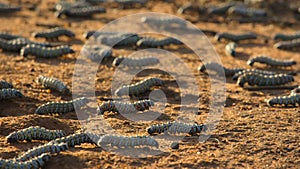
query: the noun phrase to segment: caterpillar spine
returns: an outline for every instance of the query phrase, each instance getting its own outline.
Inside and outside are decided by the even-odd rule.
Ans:
[[[159,59],[158,59],[154,57],[147,57],[133,58],[119,57],[115,59],[114,58],[113,64],[112,62],[113,66],[119,66],[121,64],[122,66],[133,67],[139,67],[155,65],[159,63]]]
[[[292,66],[296,64],[296,61],[292,60],[282,60],[276,59],[266,56],[256,56],[258,57],[254,57],[248,60],[247,63],[248,65],[253,66],[253,64],[257,62],[260,63],[265,64],[270,66],[283,67],[287,67]]]
[[[284,96],[274,97],[268,100],[267,99],[267,104],[272,107],[276,105],[284,105],[286,107],[289,105],[291,105],[295,107],[296,107],[297,103],[299,107],[300,103],[300,94],[296,93],[292,93],[288,96]]]
[[[69,101],[57,102],[49,102],[44,104],[40,106],[36,109],[35,114],[41,114],[39,115],[46,114],[54,114],[56,113],[61,114],[70,112],[74,112],[76,108],[81,108],[87,104],[88,100],[87,98],[83,97]]]
[[[64,45],[53,47],[47,47],[33,44],[29,44],[21,49],[20,54],[21,56],[26,57],[29,55],[31,55],[42,58],[54,58],[67,54],[71,54],[76,52],[68,46]]]
[[[275,44],[274,43],[274,47],[278,49],[287,50],[295,48],[300,47],[300,39],[293,39],[295,40],[287,41],[279,42]]]
[[[137,41],[136,45],[140,47],[152,47],[152,48],[156,47],[160,47],[170,45],[172,44],[179,45],[183,43],[178,40],[173,38],[156,39],[152,38],[143,38],[138,41]]]
[[[274,35],[273,39],[276,40],[280,40],[287,41],[291,40],[298,39],[300,38],[300,32],[296,32],[295,34],[290,35],[278,33],[279,34]]]
[[[18,38],[25,38],[23,37],[18,35],[14,35],[6,32],[0,32],[0,39],[9,40],[17,39]]]
[[[21,162],[17,161],[14,159],[0,159],[0,168],[8,169],[13,168],[17,168],[24,169],[22,168],[31,169],[38,169],[42,167],[45,163],[46,162],[50,160],[50,154],[46,153],[45,153],[35,157],[33,157],[33,158],[26,161]]]
[[[235,74],[244,70],[243,68],[236,68],[232,69],[224,67],[221,65],[215,62],[211,62],[204,64],[197,69],[201,72],[204,72],[206,70],[211,70],[215,71],[218,75],[222,75],[222,73],[224,70],[225,76],[233,76]]]
[[[232,76],[232,80],[236,81],[238,78],[246,73],[253,73],[265,75],[271,75],[280,74],[280,73],[268,71],[261,70],[255,69],[245,69],[245,70],[235,73],[233,77]]]
[[[257,37],[257,35],[253,33],[247,33],[239,34],[223,33],[219,33],[215,35],[215,39],[218,41],[220,41],[222,39],[230,40],[231,41],[238,42],[243,40],[247,40],[256,39]]]
[[[64,94],[70,94],[70,90],[69,89],[63,82],[56,78],[44,76],[43,75],[39,75],[37,79],[37,82],[43,85],[44,87],[49,88],[53,90],[55,90]]]
[[[113,147],[122,147],[126,148],[128,147],[147,146],[159,148],[159,143],[154,139],[148,136],[129,136],[111,135],[105,135],[101,137],[97,144],[99,146],[105,146],[110,145]]]
[[[75,34],[71,31],[67,29],[59,27],[55,27],[57,28],[52,28],[45,31],[39,32],[34,32],[32,35],[33,37],[38,38],[55,39],[57,39],[61,36],[74,37],[75,37]]]
[[[6,99],[15,98],[19,97],[19,98],[23,97],[23,94],[19,91],[15,89],[12,89],[8,88],[6,89],[1,89],[0,92],[0,99]]]
[[[74,147],[75,145],[79,145],[83,143],[90,143],[95,144],[95,141],[98,140],[99,140],[100,136],[97,135],[92,133],[84,132],[80,131],[80,132],[75,133],[64,137],[58,138],[49,142],[49,143],[53,143],[57,144],[61,143],[65,143],[70,147]]]
[[[59,18],[63,15],[67,16],[68,17],[89,17],[97,13],[105,13],[106,11],[106,9],[101,7],[93,6],[89,7],[73,8],[67,9],[63,9],[59,11],[55,14],[57,18]]]

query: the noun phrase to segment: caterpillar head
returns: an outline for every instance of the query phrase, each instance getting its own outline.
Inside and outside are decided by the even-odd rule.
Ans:
[[[62,10],[55,12],[55,16],[58,18],[61,18],[61,16],[65,15],[68,11],[69,10],[63,9]]]
[[[243,87],[246,82],[246,78],[245,80],[244,76],[240,76],[237,81],[237,84],[242,87]]]
[[[251,59],[247,61],[247,63],[249,66],[253,66],[254,62],[253,59]]]
[[[34,38],[38,38],[41,37],[40,33],[32,33],[32,35]]]
[[[271,99],[270,99],[266,101],[268,105],[272,107],[277,103],[277,99],[273,98]]]
[[[29,53],[29,49],[27,47],[23,47],[20,52],[20,55],[24,57],[27,57]]]
[[[17,132],[14,132],[10,134],[6,137],[7,142],[9,143],[13,143],[17,141],[18,139],[15,137],[16,133]]]
[[[16,96],[20,98],[24,97],[24,96],[21,92],[17,91],[16,94]]]
[[[232,78],[233,81],[237,81],[240,75],[241,75],[238,71],[238,73],[235,73]]]
[[[155,129],[153,127],[149,127],[145,130],[151,135],[153,135],[154,132],[155,134]]]
[[[279,40],[285,37],[285,35],[281,34],[277,34],[272,38],[275,40]]]
[[[203,66],[199,66],[198,70],[201,72],[204,72],[206,69],[205,65],[201,65]]]
[[[122,57],[114,59],[113,63],[111,64],[114,66],[119,66],[124,59],[125,58],[120,58]]]

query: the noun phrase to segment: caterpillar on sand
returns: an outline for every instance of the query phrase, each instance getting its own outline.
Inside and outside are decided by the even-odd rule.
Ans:
[[[51,46],[51,44],[45,43],[33,42],[25,38],[18,38],[10,40],[0,39],[0,48],[5,51],[8,51],[17,52],[21,50],[21,48],[29,44],[34,44],[42,46]]]
[[[159,148],[159,143],[154,139],[148,136],[129,136],[111,135],[103,135],[105,136],[101,136],[100,139],[97,144],[99,146],[105,146],[110,145],[113,147],[122,147],[126,148],[128,147],[147,146]]]
[[[23,37],[18,35],[14,35],[6,32],[0,32],[0,39],[9,40],[20,38],[25,38]]]
[[[162,80],[158,78],[149,77],[141,81],[134,84],[130,84],[130,85],[123,86],[119,88],[115,91],[115,95],[120,96],[124,95],[129,94],[129,96],[137,96],[146,92],[147,91],[148,91],[154,86],[161,86],[163,84],[163,80]]]
[[[95,14],[100,13],[105,13],[106,11],[106,9],[102,7],[95,6],[91,6],[89,7],[73,8],[66,9],[68,8],[66,8],[56,12],[55,14],[57,18],[59,18],[63,15],[67,16],[68,17],[90,17]]]
[[[291,35],[278,33],[279,34],[275,34],[273,38],[275,40],[280,40],[287,41],[291,40],[298,39],[300,38],[300,32],[296,32],[296,33]]]
[[[275,44],[274,43],[274,47],[278,49],[282,49],[286,50],[295,48],[300,47],[300,39],[293,39],[295,40],[287,41],[279,42]]]
[[[182,42],[176,39],[172,38],[168,38],[158,39],[152,38],[146,37],[148,38],[143,38],[136,42],[136,45],[140,47],[150,47],[154,48],[157,47],[161,47],[173,44],[175,45],[179,45],[183,43]]]
[[[7,169],[38,169],[42,167],[45,163],[45,162],[49,161],[51,157],[50,154],[46,153],[45,153],[30,159],[26,161],[21,162],[17,161],[14,159],[0,159],[0,168]]]
[[[159,63],[160,62],[159,59],[158,59],[154,57],[144,57],[134,58],[122,57],[119,57],[115,58],[112,64],[114,66],[119,66],[121,64],[122,66],[133,67],[139,67],[155,65]]]
[[[69,88],[61,81],[59,79],[51,77],[43,76],[44,75],[39,75],[37,79],[37,81],[38,83],[43,85],[45,87],[59,92],[65,94],[69,94],[70,92]]]
[[[271,75],[280,74],[280,73],[269,71],[254,69],[245,69],[245,70],[235,73],[233,77],[232,76],[232,80],[236,81],[238,78],[246,73],[255,73],[265,75]],[[293,73],[289,74],[289,75],[293,75],[291,74]]]
[[[99,140],[100,136],[97,135],[92,133],[84,132],[80,131],[78,132],[64,137],[58,138],[49,142],[50,143],[54,143],[58,144],[61,143],[65,143],[70,147],[74,147],[75,145],[79,145],[83,143],[90,143],[95,144],[95,140]]]
[[[238,42],[243,40],[247,40],[256,39],[257,37],[257,35],[253,33],[247,33],[239,34],[223,33],[219,33],[215,35],[215,39],[218,41],[220,41],[222,39],[230,40],[231,41]]]
[[[199,71],[204,72],[206,70],[212,70],[216,72],[217,74],[222,75],[223,70],[224,72],[225,76],[232,76],[237,73],[242,71],[246,69],[240,68],[234,68],[232,69],[224,67],[221,65],[215,62],[210,62],[205,64],[204,64],[198,68]]]
[[[9,13],[16,12],[21,10],[21,7],[17,6],[13,6],[8,4],[1,3],[0,8],[0,13],[6,13],[4,14]]]
[[[54,58],[67,54],[71,54],[76,52],[68,46],[67,45],[63,45],[54,47],[46,47],[38,45],[33,44],[29,44],[21,49],[20,54],[21,56],[26,57],[29,55],[31,55],[42,58]]]
[[[108,32],[104,31],[90,30],[92,31],[87,31],[83,33],[83,37],[86,39],[88,39],[92,36],[96,38],[100,36],[107,36],[119,34],[125,34],[127,33],[115,32]]]
[[[15,98],[19,97],[19,98],[23,97],[23,94],[19,91],[15,89],[12,89],[9,88],[5,89],[0,89],[0,99],[6,99]]]
[[[175,24],[181,26],[186,26],[187,22],[183,20],[178,18],[161,17],[142,17],[141,20],[141,22],[150,24],[159,25],[166,25]]]
[[[221,15],[225,15],[229,9],[230,8],[234,6],[236,4],[234,3],[226,3],[224,4],[223,4],[217,7],[209,8],[208,11],[209,14]]]
[[[258,9],[248,8],[236,6],[235,6],[228,8],[228,12],[231,16],[232,14],[239,15],[247,17],[266,17],[267,15],[266,11]]]
[[[113,1],[115,2],[120,5],[121,5],[121,7],[122,9],[138,4],[142,6],[146,4],[148,0],[117,0]]]
[[[247,63],[248,65],[253,66],[253,64],[257,62],[260,63],[265,64],[270,66],[283,67],[288,67],[296,64],[296,61],[292,60],[282,60],[276,59],[266,56],[259,56],[251,58],[247,61]]]
[[[183,123],[174,121],[172,122],[171,122],[160,124],[153,125],[149,127],[146,129],[147,131],[150,135],[157,134],[165,133],[172,134],[186,134],[195,135],[207,130],[209,130],[208,129],[207,125],[203,124],[193,124]]]
[[[135,113],[139,111],[150,110],[148,109],[152,106],[154,106],[154,102],[150,100],[142,100],[131,103],[129,103],[117,101],[108,101],[104,102],[98,106],[97,111],[98,114],[104,114],[104,112],[109,111],[120,113]]]
[[[9,143],[20,141],[27,140],[25,141],[38,140],[52,140],[57,138],[62,137],[65,135],[65,132],[61,130],[50,130],[43,127],[37,126],[32,126],[21,130],[15,131],[9,134],[6,138],[7,142],[11,142]]]
[[[267,100],[267,104],[272,107],[275,105],[284,105],[286,107],[290,105],[294,106],[295,108],[298,103],[298,107],[300,104],[300,94],[298,93],[292,93],[288,96],[284,96],[274,97],[270,99]]]
[[[255,85],[260,86],[273,86],[286,84],[290,82],[294,81],[294,77],[291,75],[282,74],[270,75],[266,75],[255,73],[246,73],[244,74],[238,78],[237,84],[242,87],[243,87],[245,83],[248,83],[248,85],[253,86]]]
[[[50,142],[45,144],[44,144],[33,148],[28,150],[27,151],[16,158],[13,160],[18,161],[25,161],[41,155],[41,154],[48,153],[50,154],[59,153],[59,152],[68,150],[68,145],[65,143],[53,144],[55,143]]]
[[[198,6],[194,6],[190,3],[189,3],[187,4],[186,4],[180,7],[177,11],[178,14],[183,14],[187,12],[188,11],[203,11],[203,9]]]
[[[0,80],[0,89],[11,88],[13,88],[13,85],[10,83],[4,80]]]
[[[86,105],[88,101],[88,99],[84,97],[82,97],[70,101],[56,102],[49,102],[44,104],[40,106],[36,109],[35,114],[41,114],[39,115],[48,114],[54,114],[56,113],[61,114],[70,112],[74,112],[75,110],[75,108],[80,108]]]
[[[225,48],[225,52],[227,55],[235,57],[236,56],[236,52],[235,49],[237,46],[237,44],[233,42],[231,42],[227,44]]]
[[[34,32],[32,35],[33,37],[38,38],[45,38],[51,40],[59,40],[57,39],[61,36],[66,36],[71,38],[76,36],[75,35],[72,31],[71,31],[67,29],[59,27],[55,27],[57,28],[52,28],[44,31],[38,32]]]
[[[98,45],[86,45],[82,48],[81,53],[82,55],[95,62],[99,62],[103,60],[101,59],[110,58],[112,55],[112,49],[109,47],[104,47],[102,48]]]
[[[137,35],[138,34],[124,33],[119,33],[115,34],[109,35],[98,36],[96,40],[102,44],[104,44],[110,46],[127,46],[131,46],[136,45],[136,43],[142,38]]]
[[[59,11],[65,9],[77,8],[88,7],[93,6],[89,3],[91,2],[83,1],[78,1],[72,2],[64,1],[60,1],[54,5],[56,6],[54,7],[56,11]]]

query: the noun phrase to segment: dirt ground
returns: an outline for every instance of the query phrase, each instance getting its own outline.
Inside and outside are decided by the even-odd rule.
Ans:
[[[211,17],[193,12],[185,14],[176,14],[177,8],[184,2],[178,1],[167,1],[149,0],[145,7],[129,9],[120,9],[114,4],[104,4],[108,12],[104,14],[97,14],[92,18],[85,18],[73,19],[69,18],[57,19],[49,8],[55,5],[55,0],[40,1],[12,0],[10,3],[24,6],[22,11],[11,14],[0,14],[0,31],[7,31],[14,34],[19,34],[34,40],[31,36],[32,32],[45,29],[45,27],[36,26],[37,23],[57,24],[76,32],[76,39],[61,38],[61,41],[67,44],[72,44],[72,48],[76,50],[76,54],[72,54],[56,59],[23,58],[18,53],[0,52],[0,79],[12,82],[15,88],[21,90],[26,97],[24,98],[0,101],[0,158],[12,158],[33,147],[42,143],[37,140],[30,143],[21,142],[7,145],[5,138],[10,132],[36,125],[45,127],[49,129],[60,129],[70,134],[81,128],[75,113],[69,113],[56,116],[46,115],[35,115],[34,112],[39,105],[51,101],[71,100],[72,96],[63,96],[55,92],[50,92],[35,82],[36,77],[41,74],[48,76],[55,76],[71,87],[76,58],[86,40],[82,36],[83,32],[90,30],[97,30],[110,21],[126,15],[149,11],[173,14],[191,21],[199,28],[221,32],[246,32],[251,31],[259,34],[258,39],[240,43],[237,49],[238,57],[232,58],[224,53],[225,42],[216,42],[213,36],[207,36],[218,53],[225,67],[239,67],[250,68],[246,63],[250,56],[264,54],[280,59],[293,59],[300,63],[300,57],[299,50],[293,51],[278,50],[273,47],[274,41],[271,37],[276,33],[293,33],[300,30],[299,16],[294,11],[286,9],[288,2],[277,1],[277,6],[271,3],[266,3],[263,7],[269,7],[271,16],[277,16],[281,21],[264,23],[249,23],[225,22],[223,18],[218,16]],[[146,158],[132,158],[112,153],[90,144],[84,144],[52,157],[43,168],[162,168],[278,168],[296,168],[300,166],[300,113],[299,108],[272,108],[267,105],[264,100],[277,95],[288,95],[290,90],[270,90],[248,91],[236,85],[229,77],[226,84],[226,101],[223,114],[219,124],[210,139],[203,143],[198,143],[192,140],[181,142],[179,149],[171,149],[159,155]],[[161,116],[155,121],[148,123],[133,122],[124,118],[120,115],[108,114],[104,116],[110,125],[121,134],[130,135],[145,134],[145,129],[151,124],[166,122],[174,119],[179,112],[181,106],[177,93],[178,89],[175,82],[169,81],[164,88],[166,92],[168,105]],[[197,69],[202,63],[196,59],[195,54],[171,46],[164,49],[167,50],[171,48],[174,53],[181,57],[195,75],[199,84],[200,103],[199,112],[195,120],[198,123],[203,123],[209,111],[209,93],[210,81],[207,75],[198,72]],[[109,97],[114,67],[107,65],[100,65],[97,75],[96,88],[97,101],[100,103]],[[133,50],[121,49],[113,49],[114,56],[129,54]],[[152,74],[165,80],[173,80],[169,76],[156,72]],[[143,72],[134,80],[142,80],[148,72]],[[300,64],[286,70],[300,71]],[[299,73],[292,85],[299,84],[300,79]],[[264,65],[259,65],[258,68],[267,69]],[[212,1],[211,4],[216,4],[220,1]],[[29,9],[35,6],[34,10]]]

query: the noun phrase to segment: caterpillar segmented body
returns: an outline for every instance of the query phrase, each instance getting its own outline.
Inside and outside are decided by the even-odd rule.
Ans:
[[[42,167],[45,163],[45,162],[49,161],[51,156],[47,153],[45,153],[33,158],[26,161],[20,162],[13,159],[0,159],[0,168],[7,169],[38,169]]]
[[[260,63],[265,64],[270,66],[283,67],[287,67],[292,66],[296,64],[296,61],[292,60],[282,60],[276,59],[266,56],[258,56],[256,57],[250,58],[247,62],[248,65],[253,66],[253,64],[257,62]]]
[[[101,47],[98,45],[86,45],[82,48],[81,53],[82,55],[95,62],[98,62],[102,60],[103,59],[110,58],[112,55],[112,49],[109,47]]]
[[[235,6],[228,8],[228,12],[231,16],[232,14],[239,15],[247,17],[266,17],[267,15],[266,11],[257,9],[249,8]]]
[[[275,44],[274,45],[275,48],[279,49],[283,49],[285,50],[294,48],[299,47],[300,47],[300,39],[293,39],[295,40],[287,41],[279,42]]]
[[[38,38],[55,39],[57,39],[61,36],[66,36],[71,38],[76,36],[75,35],[72,31],[71,31],[67,29],[59,27],[55,27],[57,28],[52,28],[45,31],[39,32],[35,32],[31,35],[33,35],[33,37]]]
[[[237,44],[233,42],[231,42],[227,44],[225,48],[225,52],[227,55],[235,57],[236,56],[236,52],[235,49],[237,46]]]
[[[43,127],[36,126],[32,126],[21,130],[10,133],[6,138],[7,142],[11,142],[9,143],[20,141],[27,140],[25,141],[38,140],[52,140],[57,138],[62,137],[65,135],[64,131],[60,130],[50,130]]]
[[[280,73],[269,71],[254,69],[245,69],[245,70],[235,73],[233,77],[231,78],[235,81],[241,76],[246,73],[255,73],[265,75],[271,75],[280,74]]]
[[[6,32],[0,32],[0,39],[10,40],[20,38],[25,38],[23,37],[18,35],[14,35]]]
[[[199,71],[204,72],[206,70],[212,70],[216,72],[217,74],[222,75],[223,70],[225,75],[226,76],[232,76],[237,73],[244,70],[243,68],[236,68],[232,69],[224,67],[221,65],[215,62],[211,62],[204,64],[198,68]]]
[[[0,39],[0,48],[5,51],[8,51],[17,52],[21,50],[21,48],[29,44],[31,44],[43,46],[51,46],[51,44],[45,43],[33,42],[25,38],[15,38],[17,39],[8,40]]]
[[[181,26],[186,26],[187,23],[185,21],[178,18],[174,18],[162,17],[142,17],[141,20],[141,22],[151,24],[160,25],[164,25],[175,24]]]
[[[218,7],[216,7],[208,9],[208,13],[210,14],[221,15],[225,15],[229,9],[230,8],[234,6],[236,4],[234,3],[225,3],[227,4],[223,4]]]
[[[215,39],[218,41],[221,41],[219,40],[224,39],[236,42],[244,40],[249,40],[258,38],[257,37],[257,35],[253,33],[247,33],[239,34],[223,33],[219,33],[215,35]]]
[[[173,44],[175,45],[179,45],[183,43],[182,42],[176,39],[172,38],[157,39],[153,38],[144,38],[140,39],[140,40],[136,42],[136,45],[140,47],[152,47],[152,48],[165,46]]]
[[[150,77],[143,80],[134,84],[123,86],[117,89],[115,92],[116,95],[120,96],[128,94],[131,96],[137,96],[146,92],[147,91],[148,91],[154,86],[160,86],[164,83],[163,82],[161,79],[157,78]]]
[[[35,114],[53,114],[57,113],[61,114],[70,112],[74,112],[76,108],[80,108],[86,105],[88,101],[88,99],[84,97],[82,97],[70,101],[58,102],[49,102],[44,104],[40,106],[36,109]]]
[[[76,52],[68,46],[64,45],[53,47],[46,47],[33,44],[29,44],[21,49],[20,54],[21,56],[26,57],[29,55],[31,55],[42,58],[54,58],[67,54],[71,54]]]
[[[121,64],[122,66],[133,67],[139,67],[155,65],[159,63],[160,62],[159,59],[158,59],[154,57],[147,57],[133,58],[119,57],[115,59],[114,60],[112,64],[114,66],[119,66]]]
[[[13,85],[10,83],[4,80],[0,80],[0,89],[11,88],[13,88]]]
[[[40,154],[48,153],[52,154],[57,153],[61,153],[59,152],[68,150],[68,145],[65,143],[54,144],[51,142],[47,143],[30,149],[16,158],[14,159],[17,161],[25,161],[30,159],[42,155]]]
[[[70,92],[69,88],[61,81],[59,79],[51,77],[43,76],[44,75],[39,75],[37,79],[37,82],[43,85],[44,87],[49,88],[56,91],[60,92],[64,94],[69,94]]]
[[[21,7],[17,6],[13,6],[8,4],[1,3],[0,6],[0,13],[9,13],[16,12],[21,10]]]
[[[299,107],[300,103],[300,94],[294,93],[292,93],[288,96],[284,96],[274,97],[268,100],[267,99],[267,104],[272,107],[276,105],[284,105],[286,107],[290,105],[294,106],[294,107],[298,104]]]
[[[101,137],[97,144],[99,146],[105,146],[110,145],[113,147],[123,147],[125,148],[130,147],[147,146],[159,148],[159,143],[154,139],[148,136],[128,136],[110,135],[105,135]]]
[[[15,89],[12,89],[9,88],[5,89],[0,89],[0,99],[6,99],[15,98],[19,97],[19,98],[23,97],[23,94],[19,91]]]
[[[280,40],[287,41],[291,40],[298,39],[300,38],[300,32],[298,32],[292,35],[283,34],[279,33],[275,35],[274,35],[273,39],[276,40]]]
[[[150,110],[148,109],[152,106],[154,106],[154,102],[150,100],[142,100],[131,103],[128,103],[116,101],[108,101],[104,102],[98,106],[97,111],[98,114],[104,114],[104,112],[109,111],[120,113],[135,113],[139,111]]]
[[[73,8],[67,9],[63,9],[57,12],[56,13],[56,17],[59,18],[63,15],[67,16],[68,17],[89,17],[97,13],[105,13],[106,11],[106,9],[102,7],[95,6],[91,6],[89,7]]]
[[[70,147],[74,147],[75,145],[79,145],[83,143],[90,143],[95,144],[95,140],[99,140],[99,136],[91,133],[82,132],[78,132],[64,137],[58,138],[49,142],[50,143],[57,143],[55,144],[61,143],[65,143]]]
[[[257,85],[258,86],[273,86],[286,84],[290,82],[294,81],[294,77],[291,75],[282,74],[270,75],[264,75],[256,73],[246,73],[244,74],[238,78],[237,84],[242,87],[243,87],[245,83],[247,83],[251,86]]]
[[[97,41],[101,43],[110,46],[114,46],[112,45],[119,46],[131,46],[136,45],[136,43],[142,38],[135,34],[122,33],[118,33],[116,34],[100,36],[97,37]]]
[[[186,134],[195,135],[207,130],[209,130],[208,129],[207,125],[203,124],[193,124],[183,123],[174,121],[172,122],[171,122],[160,124],[153,125],[151,126],[146,129],[147,131],[150,135],[163,133],[174,134]]]
[[[88,7],[93,6],[90,3],[85,0],[86,1],[79,1],[71,3],[66,1],[60,1],[56,4],[54,8],[55,8],[56,11],[60,11],[64,9],[79,8]]]
[[[116,0],[113,2],[115,2],[122,6],[122,8],[129,7],[133,5],[140,4],[138,5],[142,5],[146,4],[147,0]]]

